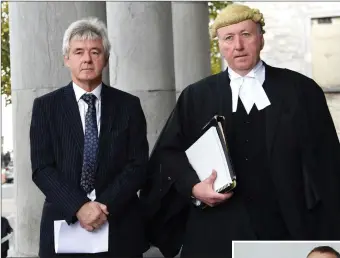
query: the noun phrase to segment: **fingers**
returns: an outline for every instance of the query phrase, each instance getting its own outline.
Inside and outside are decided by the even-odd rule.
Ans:
[[[95,228],[91,226],[85,226],[85,229],[90,232],[94,231]]]
[[[81,214],[78,214],[78,219],[80,222],[82,227],[87,230],[90,231],[97,229],[107,221],[107,217],[105,213],[104,212],[108,213],[107,211],[107,207],[104,205],[97,202],[91,202],[85,207],[84,207]]]
[[[93,223],[92,226],[94,229],[95,230],[99,228],[100,228],[101,225],[98,223]]]
[[[106,205],[102,204],[98,202],[93,202],[92,205],[93,211],[92,209],[93,215],[92,217],[94,220],[98,220],[102,214],[104,215],[108,215],[108,211]]]
[[[213,199],[217,201],[224,201],[232,197],[233,193],[234,192],[222,193],[218,193],[214,192],[211,197],[211,199]]]
[[[81,227],[90,232],[92,232],[94,229],[94,227],[90,225],[85,224],[81,222],[80,223]]]
[[[211,207],[213,207],[225,201],[233,196],[233,192],[228,192],[230,193],[226,193],[220,194],[222,193],[216,193],[212,194],[212,195],[205,203]]]
[[[81,224],[82,227],[86,230],[90,232],[94,231],[100,228],[106,221],[107,220],[97,220],[99,221],[93,222],[93,223],[89,225],[90,224]]]
[[[94,229],[98,229],[99,228],[107,221],[107,216],[103,213],[101,213],[99,217],[92,223],[90,224]]]
[[[107,220],[107,216],[103,213],[102,212],[99,218],[95,223],[96,223],[100,226],[104,224]]]
[[[108,215],[109,213],[106,205],[99,203],[99,206],[102,211],[105,215]]]
[[[106,205],[96,202],[89,202],[84,205],[77,213],[77,217],[79,221],[81,226],[86,230],[90,232],[100,228],[107,220],[107,215],[109,214]]]

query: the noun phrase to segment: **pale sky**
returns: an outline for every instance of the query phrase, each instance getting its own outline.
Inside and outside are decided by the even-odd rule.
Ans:
[[[13,149],[13,135],[12,116],[12,105],[7,105],[5,108],[5,98],[6,97],[2,96],[1,103],[2,103],[1,116],[2,123],[1,124],[2,128],[1,133],[2,131],[2,136],[4,136],[4,146],[3,151],[5,152],[14,150]]]

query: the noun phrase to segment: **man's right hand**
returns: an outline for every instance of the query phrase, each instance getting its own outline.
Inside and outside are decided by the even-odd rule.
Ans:
[[[92,231],[98,228],[106,222],[108,213],[105,205],[94,201],[93,201],[85,203],[81,208],[80,208],[76,214],[81,226],[88,231]]]
[[[192,193],[195,198],[201,201],[211,207],[216,206],[216,205],[221,203],[230,198],[233,194],[232,192],[226,193],[217,193],[213,188],[214,181],[215,181],[217,177],[217,173],[214,169],[211,174],[208,178],[201,182],[195,185],[192,190]]]

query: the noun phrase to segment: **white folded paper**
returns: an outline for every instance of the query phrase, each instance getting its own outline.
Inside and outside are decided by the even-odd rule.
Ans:
[[[92,232],[89,232],[83,228],[81,226],[79,222],[77,222],[74,224],[68,225],[65,220],[59,220],[54,222],[55,253],[91,253],[108,252],[108,236],[109,226],[108,221],[104,224],[98,229]]]
[[[108,243],[109,223],[107,222],[93,232],[89,232],[80,226],[79,221],[69,226],[65,220],[58,220],[54,222],[54,233],[55,253],[91,253],[108,252]],[[88,195],[91,200],[95,200],[95,190]]]

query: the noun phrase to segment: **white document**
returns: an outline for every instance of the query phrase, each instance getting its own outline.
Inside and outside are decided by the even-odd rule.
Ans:
[[[61,220],[57,221],[54,221],[55,248],[55,253],[91,253],[108,252],[108,232],[109,226],[108,221],[104,224],[98,229],[92,232],[87,231],[81,227],[79,221],[74,224],[68,225],[65,220]]]
[[[196,172],[200,180],[202,181],[209,177],[214,169],[217,173],[217,177],[214,183],[214,189],[215,191],[226,185],[232,183],[232,179],[229,172],[229,169],[219,136],[218,135],[216,127],[211,127],[190,147],[186,150],[186,154],[191,165]]]
[[[104,224],[98,229],[92,232],[89,232],[81,227],[79,221],[74,224],[68,225],[65,220],[54,221],[54,231],[55,253],[91,253],[108,252],[108,242],[109,226],[108,221]],[[88,196],[91,200],[95,200],[95,189]]]

